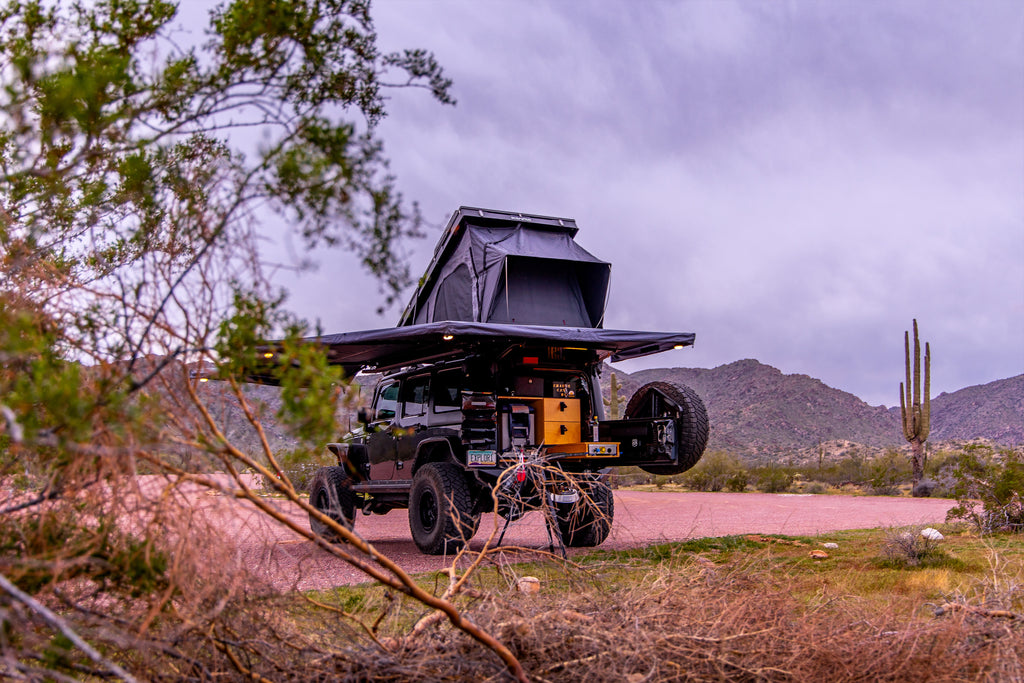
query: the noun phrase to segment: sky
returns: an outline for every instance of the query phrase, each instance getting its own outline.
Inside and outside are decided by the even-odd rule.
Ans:
[[[376,0],[372,11],[382,50],[420,47],[433,52],[453,82],[456,107],[442,106],[421,90],[393,90],[379,132],[405,198],[417,201],[428,224],[426,239],[406,245],[415,278],[423,272],[450,213],[462,205],[574,218],[580,229],[576,242],[613,266],[606,328],[697,333],[695,347],[619,364],[626,372],[653,367],[715,367],[751,357],[789,374],[807,374],[875,405],[897,406],[904,369],[903,336],[915,317],[932,352],[932,396],[1024,373],[1024,4],[1014,1],[707,1]],[[275,282],[289,289],[291,307],[330,333],[394,326],[407,299],[380,316],[375,312],[384,297],[348,254],[324,250],[314,255],[317,271],[298,275],[280,272]]]

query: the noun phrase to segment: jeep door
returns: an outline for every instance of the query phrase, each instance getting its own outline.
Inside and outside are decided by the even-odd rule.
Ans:
[[[368,425],[367,452],[370,463],[370,480],[388,480],[394,477],[395,459],[395,442],[393,431],[399,405],[400,381],[396,379],[382,383],[378,386],[374,400],[372,422]]]
[[[399,397],[399,415],[392,424],[395,448],[395,470],[392,476],[397,479],[411,479],[412,475],[411,471],[414,463],[419,442],[426,437],[427,415],[429,408],[429,396],[430,374],[409,376],[403,380]]]

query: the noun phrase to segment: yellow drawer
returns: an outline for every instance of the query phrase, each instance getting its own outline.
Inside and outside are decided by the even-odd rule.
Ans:
[[[542,423],[544,428],[543,440],[544,444],[550,445],[555,444],[578,443],[581,439],[581,427],[579,422],[546,421]]]
[[[568,423],[580,421],[580,403],[579,399],[544,398],[542,405],[538,407],[540,413],[537,417],[538,421],[543,422],[552,422],[556,421]]]

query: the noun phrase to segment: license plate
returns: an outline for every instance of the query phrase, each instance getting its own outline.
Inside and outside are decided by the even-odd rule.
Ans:
[[[467,466],[492,466],[496,465],[496,450],[471,450],[467,452]]]

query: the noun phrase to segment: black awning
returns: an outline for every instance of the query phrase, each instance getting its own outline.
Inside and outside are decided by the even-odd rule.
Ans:
[[[305,341],[326,347],[329,363],[341,366],[348,375],[371,369],[380,371],[453,357],[487,347],[497,349],[519,344],[571,347],[595,351],[601,360],[619,361],[692,345],[696,336],[692,333],[668,333],[565,327],[462,322],[436,322],[401,327],[309,337]],[[265,348],[269,353],[274,349],[272,342]]]

